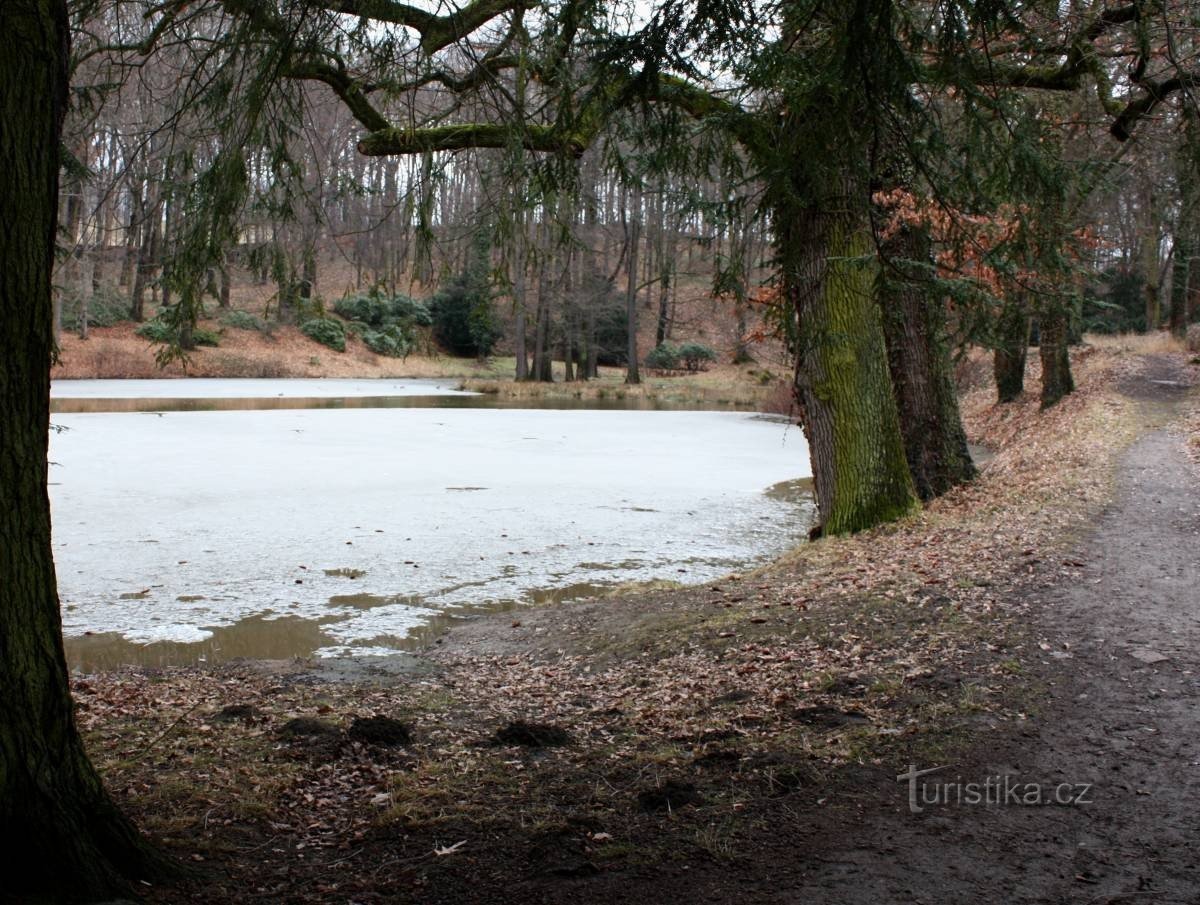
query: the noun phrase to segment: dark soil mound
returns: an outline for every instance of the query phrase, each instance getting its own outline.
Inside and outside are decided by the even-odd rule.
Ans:
[[[391,747],[407,745],[412,739],[410,728],[400,721],[387,717],[370,717],[355,719],[349,730],[349,737],[364,744]]]
[[[330,722],[316,718],[304,717],[299,717],[290,720],[281,727],[280,735],[289,739],[305,739],[330,738],[340,735],[340,730]]]
[[[560,727],[549,724],[535,723],[518,720],[505,725],[492,736],[493,743],[497,745],[513,745],[534,748],[561,746],[569,744],[571,740],[570,734]]]
[[[641,791],[638,795],[638,804],[641,811],[650,812],[668,810],[677,810],[685,806],[701,804],[703,800],[694,784],[672,780],[667,781],[652,788]]]
[[[260,712],[251,705],[243,704],[227,705],[216,713],[212,718],[214,722],[253,721],[261,716]]]

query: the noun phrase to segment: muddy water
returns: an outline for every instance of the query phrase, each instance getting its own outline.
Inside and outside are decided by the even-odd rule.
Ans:
[[[404,398],[376,394],[322,395],[298,385],[295,399],[342,400],[344,408],[257,409],[258,395],[238,411],[55,414],[51,477],[55,549],[70,663],[82,670],[133,662],[160,665],[249,657],[376,655],[411,649],[452,619],[474,611],[590,595],[616,585],[641,582],[701,582],[770,558],[802,540],[811,517],[807,453],[800,431],[777,421],[734,412],[491,409],[478,407],[351,407],[359,400]],[[417,396],[424,403],[486,403],[477,397]],[[222,405],[243,401],[227,395],[215,397]]]

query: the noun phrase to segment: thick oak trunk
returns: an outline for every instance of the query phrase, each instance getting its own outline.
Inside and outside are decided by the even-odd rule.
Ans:
[[[163,864],[111,802],[86,755],[74,721],[61,638],[61,626],[51,545],[50,513],[46,482],[51,338],[51,272],[56,224],[60,130],[67,83],[67,13],[65,0],[9,0],[0,6],[0,31],[7,39],[0,65],[0,210],[17,212],[0,232],[0,403],[0,847],[4,864],[0,900],[28,903],[91,900],[126,892],[135,880],[160,875]]]
[[[797,312],[799,335],[795,388],[803,426],[809,445],[819,512],[814,535],[850,533],[900,517],[918,506],[908,469],[889,372],[881,314],[876,298],[878,266],[866,217],[854,215],[853,194],[847,193],[850,202],[832,202],[822,211],[776,206],[774,214],[784,293]]]
[[[916,491],[922,499],[931,499],[976,476],[960,414],[948,345],[944,335],[945,313],[941,298],[936,296],[918,263],[929,259],[929,244],[920,231],[902,228],[883,250],[889,259],[879,284],[889,364],[908,464]]]
[[[1023,391],[1031,321],[1023,299],[1015,298],[1006,301],[1000,313],[996,328],[996,347],[994,353],[994,377],[997,389],[997,402],[1006,403],[1016,400]]]
[[[1057,306],[1039,316],[1039,351],[1042,369],[1041,409],[1046,409],[1052,406],[1074,390],[1074,383],[1070,368],[1068,342],[1068,318],[1066,312]]]

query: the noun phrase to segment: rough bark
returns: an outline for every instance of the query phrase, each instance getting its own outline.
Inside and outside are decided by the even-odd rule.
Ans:
[[[1016,400],[1023,391],[1031,321],[1023,298],[1013,298],[1006,301],[1000,313],[996,327],[996,347],[994,351],[994,377],[997,389],[997,403],[1007,403]]]
[[[145,228],[138,254],[138,259],[131,296],[131,318],[137,322],[145,321],[145,291],[152,279],[158,257],[161,228],[161,217],[156,203],[150,210],[148,224]]]
[[[1068,331],[1069,327],[1067,313],[1060,307],[1056,306],[1051,310],[1039,315],[1039,351],[1042,368],[1041,408],[1046,409],[1052,406],[1074,390],[1074,383],[1070,368],[1068,342]]]
[[[639,357],[637,338],[637,308],[638,268],[640,236],[640,195],[635,192],[634,199],[635,208],[627,225],[628,258],[626,298],[627,332],[627,369],[625,384],[640,384]]]
[[[64,655],[53,559],[47,481],[47,451],[52,315],[50,284],[56,224],[60,133],[67,86],[68,34],[66,0],[10,0],[0,6],[0,32],[6,36],[6,51],[0,57],[0,116],[6,125],[0,132],[0,209],[21,212],[0,231],[0,406],[0,848],[5,866],[0,900],[30,903],[92,900],[126,893],[138,879],[160,877],[164,865],[110,800],[87,757],[74,721]]]
[[[889,365],[908,465],[915,489],[922,499],[929,500],[974,477],[975,472],[961,418],[946,335],[944,302],[932,292],[930,282],[916,263],[929,259],[929,242],[919,230],[901,229],[883,250],[888,259],[879,287]]]
[[[830,199],[820,211],[777,204],[773,210],[783,287],[787,300],[797,311],[799,334],[795,387],[802,423],[809,445],[820,518],[813,535],[850,533],[900,517],[918,506],[907,464],[889,372],[880,309],[875,296],[878,267],[865,215],[855,214],[852,189],[841,199]]]

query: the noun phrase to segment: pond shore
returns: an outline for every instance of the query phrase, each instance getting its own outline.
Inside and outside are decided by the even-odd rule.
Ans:
[[[776,354],[764,351],[765,362],[738,366],[719,364],[694,374],[676,373],[666,376],[647,371],[640,386],[626,386],[624,368],[602,367],[598,380],[564,382],[562,362],[555,362],[556,383],[515,382],[515,358],[499,356],[482,361],[439,355],[414,354],[402,359],[378,356],[352,338],[345,353],[338,353],[314,343],[293,327],[275,326],[269,334],[225,328],[218,348],[201,348],[189,354],[186,364],[174,361],[163,368],[154,360],[158,347],[133,334],[134,324],[124,324],[108,328],[93,328],[87,341],[71,333],[62,336],[60,358],[51,375],[54,380],[93,379],[232,378],[286,378],[437,379],[452,382],[466,390],[513,399],[573,399],[608,400],[637,399],[666,406],[708,404],[716,407],[787,412],[788,366],[774,360]]]
[[[146,890],[158,902],[320,902],[797,901],[856,903],[905,900],[949,882],[937,868],[939,843],[949,852],[967,812],[941,810],[932,824],[906,814],[906,790],[894,780],[909,765],[951,765],[968,776],[1021,756],[1044,724],[1066,720],[1080,681],[1048,600],[1086,575],[1090,531],[1114,498],[1118,475],[1144,435],[1162,447],[1177,482],[1184,443],[1195,441],[1197,369],[1182,356],[1085,348],[1075,361],[1079,391],[1048,412],[1038,412],[1036,393],[999,408],[982,382],[963,398],[969,435],[996,452],[978,479],[900,523],[803,546],[771,566],[704,585],[524,609],[461,623],[431,642],[417,662],[346,672],[296,661],[166,670],[131,669],[75,678],[80,721],[109,787],[152,838],[196,870],[184,887]],[[1073,870],[1053,862],[1069,892],[1108,881],[1093,863]],[[1005,851],[1012,828],[971,825],[981,851]],[[926,850],[908,878],[891,869],[913,846]],[[970,901],[1011,902],[1011,892],[999,885]],[[1110,786],[1109,807],[1127,806]]]

